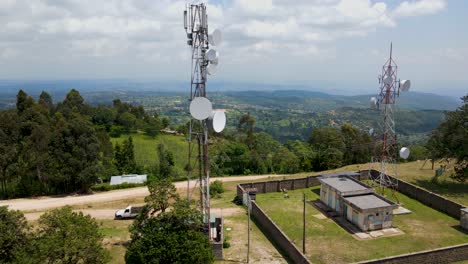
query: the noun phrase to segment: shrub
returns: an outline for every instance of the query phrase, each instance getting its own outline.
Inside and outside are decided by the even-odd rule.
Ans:
[[[210,191],[209,191],[211,196],[215,198],[221,196],[219,195],[225,192],[225,190],[222,182],[218,180],[216,180],[210,184]]]

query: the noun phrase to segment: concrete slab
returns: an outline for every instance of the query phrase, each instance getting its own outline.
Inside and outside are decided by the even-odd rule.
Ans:
[[[399,207],[393,210],[393,215],[397,215],[408,214],[412,213],[411,211],[401,206],[399,206]]]
[[[320,213],[320,214],[313,215],[315,218],[320,219],[327,219],[327,217],[323,214]]]
[[[369,231],[370,236],[374,238],[376,238],[384,235],[384,233],[380,231],[371,231],[370,233]]]
[[[372,238],[370,237],[371,236],[365,233],[362,232],[354,234],[358,239],[364,240]]]

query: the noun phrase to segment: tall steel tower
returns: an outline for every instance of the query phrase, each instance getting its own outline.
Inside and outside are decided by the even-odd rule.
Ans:
[[[210,169],[208,153],[208,132],[209,128],[213,128],[217,132],[221,132],[224,127],[226,119],[223,112],[217,110],[213,110],[211,102],[206,98],[206,89],[207,75],[213,74],[218,63],[218,53],[215,49],[210,49],[210,45],[219,45],[221,41],[221,31],[215,30],[212,34],[208,34],[208,18],[205,3],[198,4],[188,4],[184,14],[184,25],[187,35],[187,43],[191,48],[192,53],[191,80],[189,100],[190,104],[189,110],[192,117],[189,124],[188,143],[189,146],[187,172],[188,172],[187,198],[191,199],[190,182],[194,174],[198,176],[195,184],[195,188],[198,186],[200,197],[199,203],[200,209],[203,214],[205,223],[209,230],[210,216],[210,196],[209,192],[210,174]],[[209,236],[211,240],[211,232],[208,230]]]
[[[397,71],[398,67],[392,57],[392,43],[390,49],[390,57],[382,67],[382,71],[378,78],[379,80],[379,93],[378,98],[372,97],[371,100],[371,106],[380,110],[382,135],[382,145],[380,155],[377,159],[380,163],[380,175],[373,177],[373,181],[379,185],[382,191],[385,187],[390,188],[393,190],[397,188],[398,181],[387,176],[390,175],[398,176],[396,163],[398,155],[398,151],[397,136],[395,130],[395,123],[394,114],[396,99],[399,95],[400,91],[408,91],[410,86],[410,80],[404,80],[400,81],[397,76]],[[400,150],[400,155],[404,158],[408,149],[404,148],[405,154],[403,156]]]

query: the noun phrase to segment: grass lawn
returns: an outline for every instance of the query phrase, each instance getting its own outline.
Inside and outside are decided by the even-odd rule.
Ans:
[[[307,204],[306,211],[306,254],[313,263],[346,263],[378,258],[458,244],[468,243],[468,235],[458,229],[459,224],[458,220],[437,211],[399,193],[398,197],[405,207],[414,213],[394,216],[394,225],[402,230],[406,234],[392,237],[386,237],[363,241],[356,240],[347,232],[330,219],[319,219],[313,215],[321,214],[313,207]],[[300,249],[302,246],[302,195],[305,191],[308,200],[314,200],[319,198],[318,192],[319,186],[302,190],[288,191],[290,199],[285,199],[281,193],[271,193],[257,195],[257,201],[260,206]]]
[[[185,137],[180,136],[160,134],[154,138],[143,134],[137,133],[139,134],[130,134],[133,140],[135,151],[135,158],[138,165],[143,166],[151,166],[158,163],[157,146],[159,143],[163,143],[169,151],[173,152],[175,165],[174,168],[174,173],[178,176],[185,176],[186,174],[183,168],[187,164],[188,154],[188,144]],[[129,137],[128,135],[123,135],[118,138],[111,138],[113,145],[117,143],[122,144],[123,141]]]

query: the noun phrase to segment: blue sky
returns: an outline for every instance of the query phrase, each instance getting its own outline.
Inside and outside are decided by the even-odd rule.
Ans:
[[[399,67],[399,78],[412,80],[412,91],[431,92],[458,97],[468,92],[468,0],[409,0],[405,1],[363,0],[208,0],[209,28],[220,28],[224,33],[225,42],[217,48],[220,53],[220,65],[217,75],[209,78],[215,81],[245,82],[307,85],[336,93],[357,94],[377,91],[377,76],[388,55],[389,43],[393,41],[395,59]],[[0,70],[0,79],[93,79],[110,78],[145,79],[168,81],[183,81],[189,79],[190,65],[190,52],[185,43],[185,34],[182,25],[182,12],[187,1],[153,0],[108,0],[104,1],[86,0],[1,0],[0,5]]]

